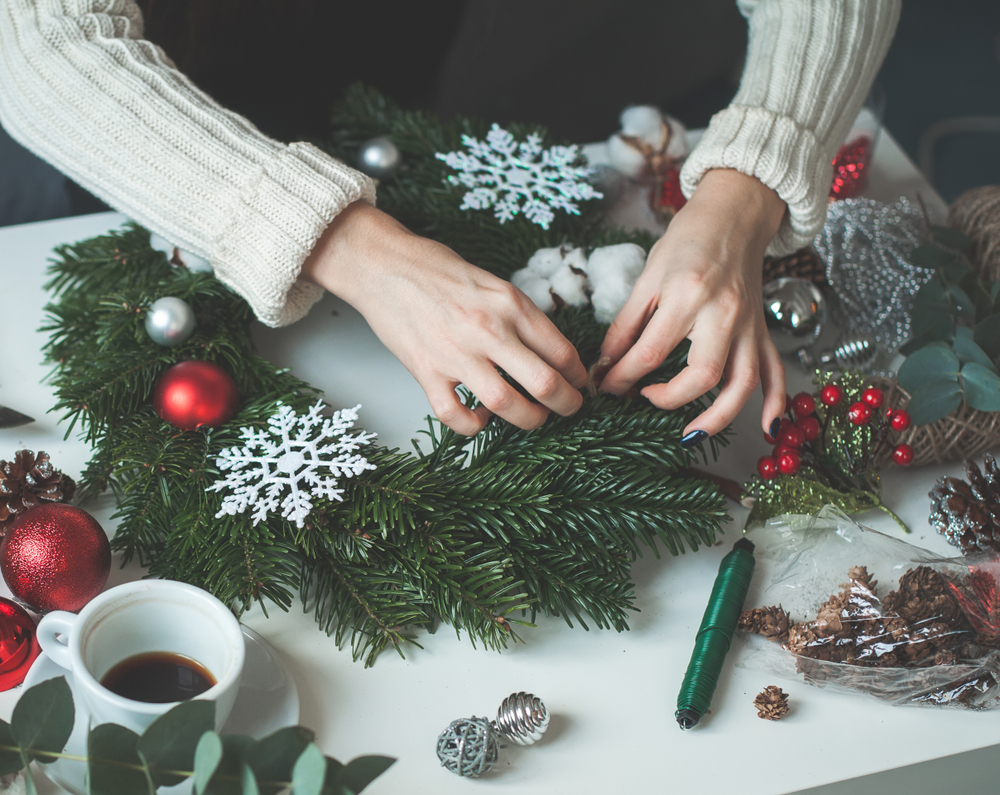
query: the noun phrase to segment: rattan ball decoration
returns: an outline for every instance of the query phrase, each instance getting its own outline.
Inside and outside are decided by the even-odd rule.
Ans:
[[[949,210],[948,223],[968,236],[972,241],[969,255],[982,281],[995,281],[1000,278],[1000,185],[989,185],[970,189],[956,198]]]
[[[534,744],[541,738],[549,724],[549,713],[543,702],[537,697],[522,691],[509,695],[501,704],[495,720],[475,717],[455,720],[438,736],[437,753],[443,767],[456,774],[465,777],[478,777],[489,771],[498,760],[502,738],[523,746]]]

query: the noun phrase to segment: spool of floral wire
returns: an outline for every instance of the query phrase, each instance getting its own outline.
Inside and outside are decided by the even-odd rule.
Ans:
[[[755,564],[753,554],[754,546],[747,538],[741,538],[734,545],[734,549],[723,558],[696,638],[695,645],[677,700],[676,720],[682,729],[690,729],[696,725],[709,708],[751,581]]]

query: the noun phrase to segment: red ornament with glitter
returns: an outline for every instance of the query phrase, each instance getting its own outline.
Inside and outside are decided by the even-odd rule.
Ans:
[[[687,200],[681,189],[678,169],[670,168],[663,175],[661,180],[654,186],[650,195],[650,203],[655,215],[664,220],[668,220],[683,207]]]
[[[842,146],[833,160],[833,178],[829,194],[830,200],[837,200],[851,198],[859,194],[865,187],[870,163],[873,144],[872,138],[867,135],[860,135]]]
[[[77,612],[104,588],[110,572],[111,556],[109,540],[98,522],[82,509],[66,504],[54,503],[35,507],[18,516],[8,529],[0,546],[0,572],[15,598],[39,612],[58,610]]]
[[[227,372],[215,364],[199,360],[190,360],[175,365],[165,372],[157,384],[153,396],[153,404],[157,413],[162,419],[183,430],[194,430],[202,426],[217,427],[228,421],[235,413],[238,407],[238,394],[236,384]]]
[[[27,612],[13,601],[0,596],[0,691],[6,691],[22,683],[28,671],[40,652],[40,647],[37,641],[35,624]]]

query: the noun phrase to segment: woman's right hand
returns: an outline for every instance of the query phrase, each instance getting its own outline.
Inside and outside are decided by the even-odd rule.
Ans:
[[[467,262],[444,245],[412,234],[392,218],[363,202],[354,202],[332,221],[303,265],[301,276],[336,294],[359,311],[382,342],[410,372],[424,390],[435,414],[446,425],[462,435],[473,435],[483,428],[492,413],[521,428],[533,429],[545,422],[550,410],[565,416],[575,413],[582,404],[581,388],[587,383],[587,373],[574,347],[519,289]],[[482,403],[473,410],[464,405],[454,389],[463,383]],[[502,369],[539,402],[528,400],[500,376],[496,368]]]

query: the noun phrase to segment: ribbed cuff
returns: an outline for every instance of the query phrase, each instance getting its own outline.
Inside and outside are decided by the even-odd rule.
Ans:
[[[831,161],[812,132],[796,124],[792,119],[758,107],[732,105],[714,116],[702,138],[683,166],[681,172],[681,189],[689,199],[706,171],[717,168],[729,168],[754,177],[775,191],[789,208],[768,250],[769,254],[779,256],[809,245],[825,221],[832,170]]]
[[[228,222],[214,243],[210,258],[218,278],[245,297],[258,318],[266,325],[273,327],[287,325],[302,317],[323,294],[323,288],[298,280],[301,266],[323,232],[335,216],[355,200],[375,203],[375,186],[368,177],[336,160],[308,143],[293,143],[281,149],[257,171],[228,212]]]

